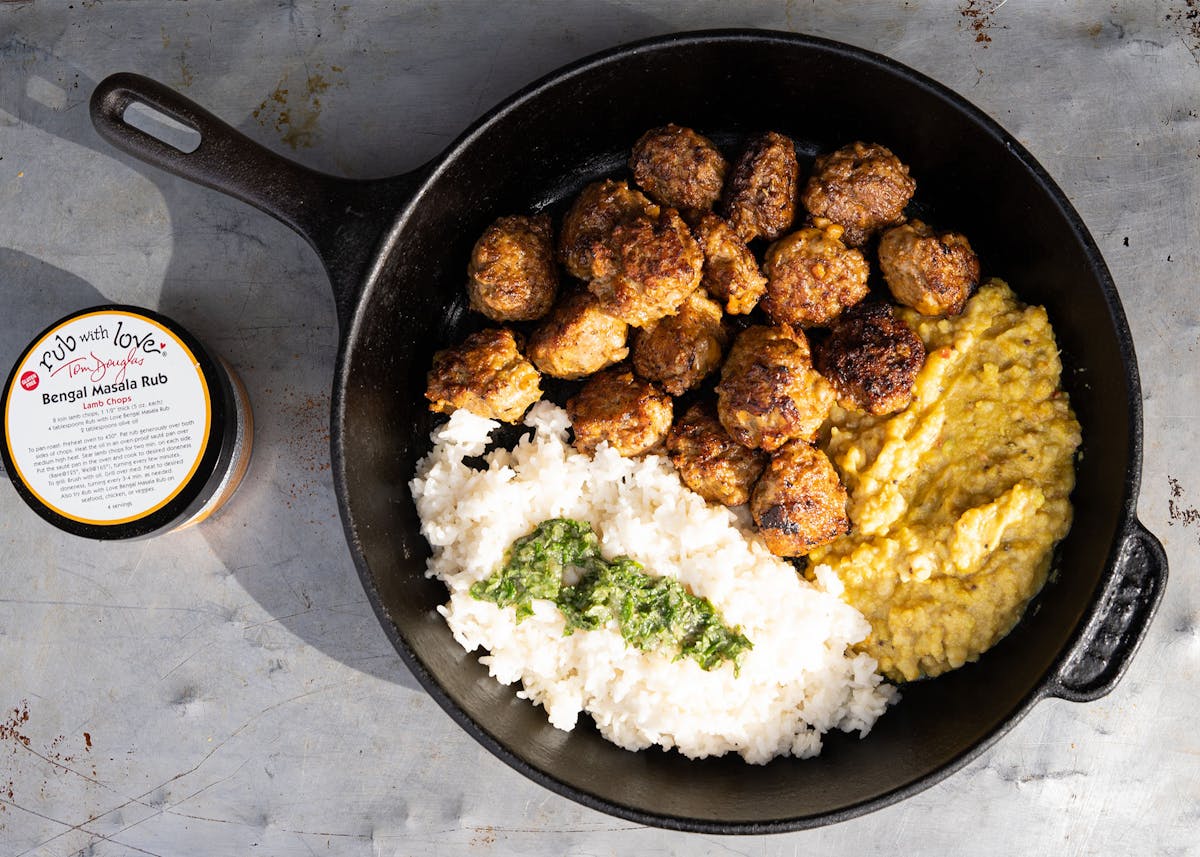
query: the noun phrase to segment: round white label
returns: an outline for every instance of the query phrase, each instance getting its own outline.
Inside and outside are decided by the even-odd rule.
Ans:
[[[82,523],[109,525],[136,520],[166,505],[188,483],[200,462],[210,435],[212,414],[208,387],[193,352],[171,331],[150,318],[124,310],[102,310],[73,317],[48,332],[32,348],[17,369],[5,408],[8,451],[21,480],[42,503],[63,516]]]

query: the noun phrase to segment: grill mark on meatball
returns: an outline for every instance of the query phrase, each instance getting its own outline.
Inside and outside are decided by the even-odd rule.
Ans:
[[[903,211],[915,191],[916,182],[911,177],[907,166],[887,148],[878,144],[854,142],[835,151],[817,157],[813,171],[801,194],[801,203],[812,217],[824,217],[845,227],[845,243],[850,246],[862,246],[877,230],[903,221]]]
[[[835,387],[842,406],[878,415],[893,413],[907,406],[918,374],[924,362],[925,350],[919,336],[902,320],[895,316],[890,306],[880,303],[868,303],[848,310],[834,325],[829,335],[815,347],[814,360],[817,369]]]
[[[593,267],[597,274],[588,284],[588,289],[599,298],[605,311],[637,328],[675,311],[699,285],[703,266],[703,253],[690,231],[674,209],[664,209],[653,215],[641,215],[615,227],[607,240],[596,242]]]
[[[539,319],[550,310],[558,290],[558,270],[555,264],[553,239],[550,218],[546,215],[514,215],[499,218],[490,224],[474,245],[469,261],[467,290],[471,308],[496,321],[515,321]]]
[[[677,208],[685,219],[693,220],[712,208],[720,196],[727,169],[727,162],[713,143],[693,130],[672,123],[646,132],[634,145],[629,162],[634,181],[653,199],[663,205]]]
[[[635,456],[654,450],[662,444],[672,423],[673,405],[671,397],[661,392],[651,383],[638,378],[627,368],[619,366],[604,370],[592,376],[576,394],[567,401],[566,408],[574,430],[576,448],[590,454],[601,441],[607,441],[620,455]]]
[[[951,232],[938,232],[920,220],[915,219],[909,223],[887,230],[881,238],[878,252],[880,267],[889,290],[897,301],[925,315],[955,315],[962,311],[967,299],[978,284],[980,273],[979,261],[965,236]]]
[[[741,154],[728,178],[721,202],[721,213],[742,240],[748,242],[757,237],[774,240],[792,225],[795,215],[799,170],[793,140],[774,132],[768,132],[751,139]]]
[[[801,441],[792,441],[773,455],[753,491],[750,502],[751,514],[768,548],[774,553],[787,556],[803,556],[814,548],[831,541],[849,530],[849,519],[846,511],[847,493],[827,455],[819,449]]]

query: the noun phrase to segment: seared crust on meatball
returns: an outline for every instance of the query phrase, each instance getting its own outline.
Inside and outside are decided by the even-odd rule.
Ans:
[[[884,303],[870,302],[861,304],[847,311],[835,322],[829,335],[816,346],[814,355],[816,368],[835,387],[841,407],[879,415],[901,411],[911,401],[913,386],[925,359],[925,347],[919,336]]]
[[[812,217],[824,217],[845,227],[844,242],[853,247],[862,246],[875,231],[903,221],[903,211],[915,191],[916,182],[909,174],[909,169],[888,149],[881,145],[856,142],[829,153],[817,157],[813,171],[801,195],[801,202]]]
[[[530,362],[520,354],[520,338],[510,330],[491,328],[471,334],[460,346],[436,352],[427,380],[426,398],[430,401],[430,411],[447,413],[462,407],[482,417],[514,423],[520,419],[528,407],[540,398],[540,375]]]
[[[793,140],[776,132],[768,132],[752,139],[740,156],[729,176],[722,198],[720,212],[743,241],[747,243],[757,237],[773,240],[790,228],[795,217],[799,170]]]
[[[540,318],[548,312],[554,301],[558,286],[558,271],[555,261],[550,217],[546,215],[527,216],[516,215],[499,218],[489,226],[475,244],[469,261],[467,289],[471,308],[496,321],[529,320]]]
[[[969,296],[979,281],[980,262],[964,235],[948,232],[938,233],[922,221],[914,220],[909,223],[886,231],[880,241],[879,250],[880,266],[889,289],[897,301],[925,315],[955,315],[961,312]]]
[[[702,213],[711,210],[721,194],[727,168],[726,160],[711,141],[689,128],[669,124],[648,131],[634,144],[629,166],[636,184],[658,203],[678,209],[683,217],[693,220]]]
[[[633,326],[639,327],[674,312],[699,285],[703,267],[703,254],[687,226],[674,209],[664,208],[653,214],[644,214],[615,226],[607,242],[597,245],[592,265],[594,276],[588,283],[589,290],[598,297],[605,311]]]
[[[652,322],[633,335],[633,367],[642,377],[657,383],[667,392],[676,396],[696,387],[712,372],[718,368],[730,335],[720,306],[699,288],[683,302],[676,314]]]
[[[580,193],[564,217],[559,237],[559,259],[571,275],[579,279],[587,280],[596,276],[593,265],[597,248],[605,246],[614,228],[620,223],[643,214],[657,215],[660,209],[639,191],[629,188],[627,182],[604,179],[588,185]]]
[[[848,495],[832,464],[824,452],[804,442],[792,441],[774,454],[754,488],[750,503],[751,513],[761,535],[772,553],[783,556],[802,556],[819,546],[832,541],[849,530],[849,521],[846,510]]]
[[[708,500],[730,506],[742,505],[749,500],[752,488],[762,472],[768,456],[760,450],[749,448],[735,441],[722,426],[711,403],[696,403],[672,426],[666,441],[667,451],[681,478],[688,487]]]
[[[812,440],[831,410],[835,397],[832,387],[812,366],[808,342],[803,332],[783,326],[753,326],[741,332],[730,349],[721,372],[721,380],[717,387],[719,420],[738,443],[772,452],[791,439]]]
[[[826,326],[846,308],[860,302],[868,293],[868,264],[860,251],[845,246],[841,240],[843,228],[819,217],[812,226],[802,228],[776,241],[766,251],[763,268],[768,278],[766,295],[761,306],[774,323],[804,327]]]
[[[593,375],[578,393],[567,401],[566,409],[574,430],[574,446],[582,452],[591,453],[604,440],[621,455],[631,457],[653,450],[663,442],[672,423],[673,406],[671,397],[659,391],[652,383],[638,378],[626,368],[614,367]]]
[[[625,359],[630,351],[626,346],[629,325],[601,310],[597,297],[586,291],[577,291],[566,296],[556,304],[548,316],[531,332],[526,352],[529,358],[541,372],[556,378],[579,379]]]
[[[695,233],[704,255],[702,286],[711,296],[725,303],[725,310],[731,314],[747,314],[754,308],[766,290],[766,279],[760,271],[755,256],[726,221],[714,214],[709,213],[702,216],[695,228]]]

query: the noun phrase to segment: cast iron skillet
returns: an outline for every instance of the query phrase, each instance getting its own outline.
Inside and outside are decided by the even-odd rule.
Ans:
[[[1117,292],[1093,239],[1063,194],[1022,145],[957,94],[887,58],[826,40],[762,30],[684,33],[632,44],[579,61],[523,89],[482,118],[440,156],[414,173],[377,181],[348,181],[309,171],[262,148],[191,102],[146,78],[120,73],[100,83],[90,105],[97,130],[120,150],[245,201],[298,230],[320,254],[332,280],[342,333],[331,415],[333,471],[347,538],[367,593],[385,630],[409,668],[454,719],[493,753],[534,780],[587,806],[642,823],[706,833],[763,833],[810,827],[846,819],[887,805],[929,786],[975,757],[1044,697],[1092,700],[1112,690],[1144,635],[1165,586],[1167,567],[1161,545],[1134,517],[1141,458],[1140,390],[1134,352]],[[738,757],[697,761],[658,751],[630,753],[604,742],[588,721],[569,734],[552,729],[540,711],[487,677],[485,669],[455,644],[435,608],[445,598],[442,586],[423,577],[427,550],[406,485],[428,444],[431,419],[421,395],[432,354],[480,324],[463,304],[464,271],[470,247],[487,223],[500,214],[560,209],[561,203],[594,177],[618,172],[640,132],[669,121],[692,126],[727,144],[752,131],[776,130],[793,136],[806,156],[858,139],[885,143],[908,163],[918,181],[917,203],[941,223],[967,233],[991,274],[1005,277],[1026,301],[1047,306],[1063,352],[1067,386],[1083,429],[1073,528],[1060,549],[1055,576],[1016,630],[977,663],[935,680],[912,684],[866,739],[832,733],[820,758],[747,766]],[[125,123],[124,110],[139,101],[199,131],[201,145],[186,155]]]

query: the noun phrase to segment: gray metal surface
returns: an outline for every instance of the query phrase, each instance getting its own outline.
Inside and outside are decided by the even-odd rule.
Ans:
[[[1034,854],[1195,853],[1200,811],[1200,732],[1193,724],[1200,657],[1200,472],[1197,273],[1200,218],[1200,5],[1198,1],[1138,2],[705,2],[104,3],[76,3],[0,2],[0,363],[5,374],[28,337],[68,311],[109,300],[157,308],[179,321],[237,368],[256,407],[255,458],[244,486],[220,515],[191,530],[143,542],[105,545],[61,535],[0,484],[0,855],[271,855],[528,854]],[[327,413],[336,339],[332,297],[315,255],[289,230],[246,206],[133,162],[102,144],[88,123],[87,100],[95,82],[114,71],[139,71],[176,87],[252,137],[315,168],[359,178],[399,173],[435,155],[471,120],[516,87],[570,60],[629,39],[710,26],[758,26],[808,32],[880,51],[958,90],[1009,129],[1063,187],[1099,243],[1118,284],[1138,349],[1145,399],[1146,455],[1139,516],[1165,542],[1173,570],[1163,606],[1128,674],[1112,694],[1090,705],[1046,701],[982,757],[938,786],[886,810],[835,827],[770,837],[719,839],[641,828],[577,806],[527,781],[477,746],[418,688],[378,628],[344,545],[329,472]]]

